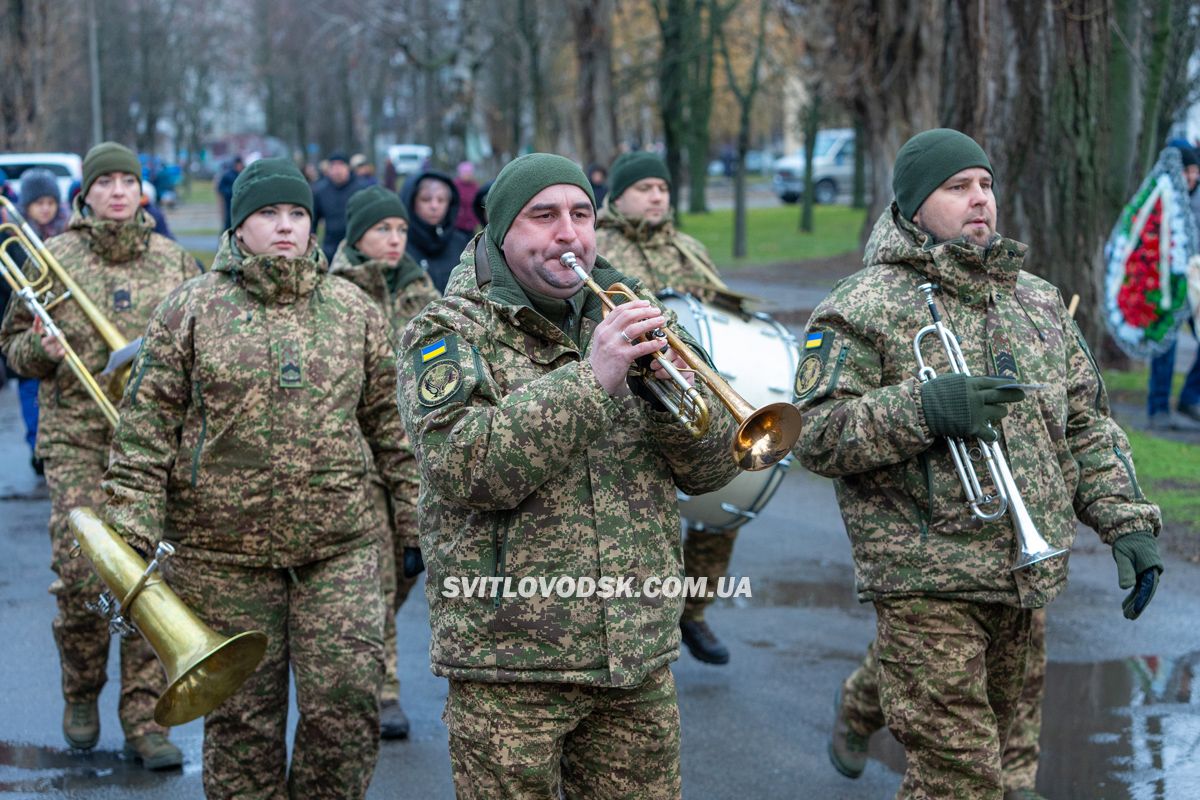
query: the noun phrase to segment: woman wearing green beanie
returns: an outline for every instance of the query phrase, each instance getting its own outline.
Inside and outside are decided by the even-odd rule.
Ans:
[[[112,427],[65,362],[62,342],[47,334],[23,303],[10,303],[0,333],[0,346],[15,372],[39,380],[40,418],[35,453],[42,461],[52,504],[50,531],[58,613],[52,625],[62,668],[63,736],[72,748],[88,751],[97,744],[101,730],[97,698],[105,683],[110,635],[106,621],[86,608],[96,595],[96,577],[86,558],[71,558],[75,539],[68,525],[68,513],[76,506],[100,506],[105,496],[100,487],[108,459]],[[141,167],[136,153],[116,142],[105,142],[90,149],[83,162],[83,181],[65,232],[46,241],[47,249],[123,337],[131,341],[142,335],[153,310],[174,288],[197,273],[195,260],[175,242],[153,232],[154,222],[141,211]],[[120,638],[121,697],[118,712],[126,738],[126,752],[149,769],[179,767],[183,756],[152,717],[156,698],[165,688],[164,676],[153,651],[140,636]],[[64,336],[92,374],[104,370],[111,351],[73,297],[55,307],[51,313]],[[62,298],[64,288],[56,282],[51,293]],[[115,385],[109,399],[119,400],[121,387]]]
[[[441,296],[427,272],[405,253],[409,227],[407,210],[397,194],[380,186],[372,186],[351,196],[347,206],[347,238],[341,242],[333,258],[331,273],[354,283],[371,297],[388,320],[397,342],[407,323],[429,303]],[[377,474],[372,479],[381,540],[380,571],[384,608],[384,657],[386,670],[381,696],[381,738],[386,739],[406,738],[410,724],[400,705],[395,617],[422,570],[415,512],[417,501],[418,477],[414,462],[407,462],[412,468],[409,495],[401,499],[405,522],[404,527],[395,527],[388,512],[386,487]]]
[[[378,528],[371,475],[378,474],[400,510],[409,494],[408,449],[396,404],[396,367],[389,326],[381,311],[358,289],[327,274],[325,259],[312,234],[312,193],[300,172],[289,160],[269,159],[249,164],[234,184],[231,206],[233,227],[224,234],[212,271],[179,287],[152,317],[123,405],[107,480],[106,519],[136,548],[148,552],[164,534],[177,543],[177,554],[166,563],[166,578],[187,605],[218,631],[261,630],[270,638],[263,662],[237,693],[205,718],[204,782],[207,797],[364,797],[378,754],[380,684],[383,673],[383,606],[380,589]],[[295,677],[300,716],[289,770],[286,738],[290,671]]]

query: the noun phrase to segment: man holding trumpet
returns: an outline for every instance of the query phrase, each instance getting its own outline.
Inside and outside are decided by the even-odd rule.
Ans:
[[[675,487],[691,493],[716,490],[737,473],[729,454],[733,418],[698,384],[712,412],[706,433],[696,438],[628,375],[631,364],[661,349],[661,342],[642,338],[667,322],[660,307],[646,299],[631,300],[602,317],[602,302],[565,263],[568,252],[601,288],[626,279],[595,253],[595,198],[580,167],[557,155],[531,154],[512,161],[498,176],[488,195],[489,224],[464,253],[442,299],[431,304],[407,327],[400,349],[400,406],[423,473],[419,512],[422,550],[428,569],[433,671],[451,680],[445,712],[456,791],[460,798],[546,798],[621,797],[671,798],[680,796],[678,707],[669,663],[678,656],[681,598],[640,592],[646,582],[682,574]],[[527,595],[514,590],[523,581],[577,579],[580,591]],[[583,591],[584,582],[629,577],[633,591]],[[468,595],[459,582],[494,578],[500,591]],[[683,370],[684,362],[670,351],[665,357]],[[657,362],[652,381],[665,377]]]
[[[1022,269],[1026,246],[997,235],[992,167],[976,142],[957,131],[939,128],[916,135],[899,150],[893,175],[895,200],[881,216],[866,247],[865,269],[844,281],[813,311],[795,389],[805,425],[796,452],[806,468],[833,479],[854,553],[858,595],[876,606],[880,701],[889,727],[905,747],[908,764],[899,795],[906,798],[956,797],[1001,800],[1001,757],[1024,680],[1033,610],[1045,605],[1064,589],[1076,515],[1112,546],[1121,588],[1135,588],[1123,605],[1126,617],[1137,618],[1151,598],[1163,566],[1155,543],[1161,515],[1138,488],[1126,436],[1110,417],[1107,396],[1093,359],[1054,287]],[[963,497],[974,473],[989,496],[973,510]],[[933,371],[918,375],[918,331],[937,327],[939,336],[927,336],[920,356]],[[947,443],[961,442],[966,463],[958,469]],[[997,500],[995,484],[1007,485],[1006,500]],[[996,455],[990,469],[979,454]]]

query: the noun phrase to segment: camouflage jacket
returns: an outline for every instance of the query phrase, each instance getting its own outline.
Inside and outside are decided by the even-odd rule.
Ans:
[[[328,279],[324,258],[314,240],[303,258],[242,257],[225,232],[211,272],[184,284],[166,299],[152,317],[124,399],[105,480],[107,520],[138,547],[148,548],[160,538],[172,540],[195,558],[254,566],[287,568],[323,559],[360,546],[377,535],[369,475],[375,467],[395,494],[404,491],[404,461],[411,458],[396,405],[395,357],[386,320],[367,296],[346,281]]]
[[[656,294],[668,288],[691,293],[707,300],[711,289],[715,286],[711,276],[717,276],[717,270],[703,245],[693,237],[678,231],[670,220],[653,226],[628,220],[606,203],[597,217],[597,250],[610,263],[623,273],[640,281],[645,289]]]
[[[972,517],[945,441],[931,436],[923,414],[912,339],[932,318],[918,286],[930,280],[941,285],[938,301],[946,324],[957,335],[971,374],[1011,375],[1027,383],[1046,384],[1010,408],[1001,425],[1003,447],[1017,485],[1039,532],[1052,546],[1069,547],[1074,539],[1076,515],[1109,543],[1123,534],[1160,529],[1159,509],[1145,499],[1136,481],[1127,438],[1110,416],[1106,392],[1091,353],[1053,286],[1021,269],[1026,246],[1000,237],[987,250],[955,241],[931,246],[927,235],[901,217],[894,204],[880,218],[866,247],[865,269],[841,281],[812,314],[795,388],[805,427],[795,452],[808,469],[834,479],[843,518],[853,547],[860,600],[892,595],[923,594],[1028,607],[1042,607],[1064,588],[1067,575],[1067,557],[1050,558],[1016,573],[1009,571],[1018,546],[1009,516],[986,524]],[[939,375],[948,373],[948,360],[936,336],[926,337],[921,355]],[[982,483],[991,486],[986,467],[976,464]]]
[[[372,298],[390,322],[394,340],[398,341],[409,321],[431,302],[441,297],[428,274],[408,256],[404,256],[398,265],[390,265],[378,260],[365,260],[343,240],[336,253],[330,268],[330,272],[355,284]],[[419,471],[414,459],[404,462],[406,490],[400,495],[393,495],[393,518],[397,525],[396,531],[406,547],[418,547],[416,507],[419,487]],[[382,485],[382,479],[376,471],[371,478]]]
[[[129,342],[141,336],[154,309],[170,291],[199,272],[196,262],[179,244],[153,232],[154,222],[140,211],[134,222],[122,224],[82,215],[78,200],[66,232],[47,241],[47,248],[86,295]],[[74,449],[81,448],[107,453],[113,431],[100,409],[65,361],[52,360],[42,348],[40,335],[32,332],[33,315],[25,304],[14,297],[0,327],[0,347],[14,369],[22,375],[40,379],[37,454],[49,460],[72,457]],[[68,299],[50,311],[71,347],[94,375],[105,369],[111,350],[76,302]],[[120,387],[100,381],[115,404],[120,398]],[[58,297],[64,290],[57,280],[51,292]]]
[[[676,486],[693,495],[721,487],[737,473],[729,454],[733,418],[704,390],[714,410],[710,431],[698,441],[665,412],[654,412],[637,397],[611,398],[596,380],[587,359],[591,334],[600,320],[600,302],[589,294],[583,304],[579,346],[529,306],[505,265],[493,272],[498,256],[476,260],[476,247],[470,246],[451,277],[446,297],[429,305],[406,329],[401,346],[400,405],[421,469],[420,526],[432,630],[431,658],[435,674],[477,681],[569,682],[603,686],[632,686],[678,655],[681,597],[447,597],[443,592],[446,579],[508,578],[514,591],[522,578],[632,578],[639,593],[644,578],[680,576],[682,565]],[[599,259],[593,276],[601,286],[627,279]]]

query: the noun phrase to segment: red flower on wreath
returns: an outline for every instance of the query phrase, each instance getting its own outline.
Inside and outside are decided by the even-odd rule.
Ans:
[[[1121,287],[1118,291],[1117,302],[1126,322],[1135,328],[1146,328],[1158,320],[1160,313],[1158,302],[1161,298],[1159,267],[1161,254],[1159,237],[1162,220],[1162,202],[1159,198],[1148,217],[1140,235],[1138,243],[1127,259],[1125,266],[1125,277]]]

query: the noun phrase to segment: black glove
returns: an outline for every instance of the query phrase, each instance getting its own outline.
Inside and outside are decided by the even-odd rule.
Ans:
[[[426,569],[420,549],[415,547],[405,547],[403,551],[402,564],[403,578],[410,579],[418,575]]]
[[[1013,383],[1014,379],[988,376],[969,376],[953,373],[939,376],[921,384],[922,406],[927,425],[933,435],[968,439],[981,438],[989,442],[995,442],[999,434],[990,424],[1003,418],[1007,412],[1005,404],[1022,401],[1025,397],[1024,391],[1018,388],[998,388]]]
[[[1125,618],[1133,620],[1138,618],[1154,595],[1163,566],[1155,537],[1151,533],[1142,531],[1124,535],[1115,540],[1112,546],[1113,557],[1117,565],[1119,588],[1129,589],[1136,586],[1124,600],[1122,606]]]

